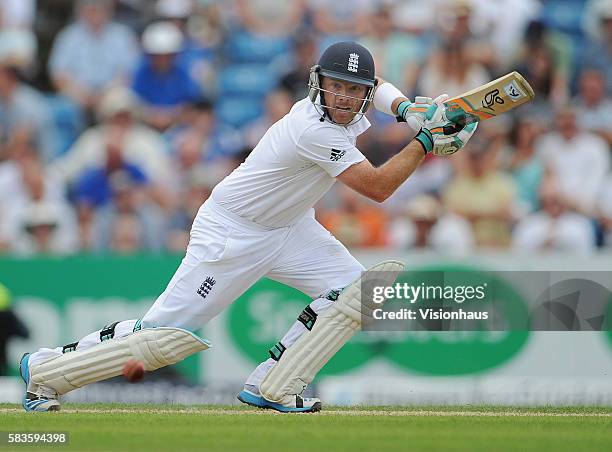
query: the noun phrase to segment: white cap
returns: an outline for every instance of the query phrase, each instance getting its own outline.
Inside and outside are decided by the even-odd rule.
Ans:
[[[169,22],[156,22],[146,27],[146,28],[142,36],[142,45],[145,52],[149,54],[172,54],[181,51],[183,44],[183,37],[181,31],[173,24]]]
[[[606,2],[601,2],[598,13],[599,17],[601,20],[612,19],[612,3]]]
[[[25,68],[33,64],[36,56],[37,48],[36,36],[31,32],[25,29],[5,29],[0,31],[0,62],[4,64],[10,64],[21,68]]]
[[[435,221],[441,215],[441,206],[439,201],[434,197],[430,195],[419,195],[409,202],[406,210],[408,215],[414,220]]]
[[[23,220],[23,226],[26,228],[30,228],[38,226],[50,226],[55,227],[59,222],[59,215],[57,210],[54,205],[48,203],[43,201],[39,201],[31,204],[26,208]]]
[[[186,18],[190,16],[192,12],[192,0],[158,0],[156,4],[156,13],[160,16],[165,18],[176,19],[181,19]]]
[[[111,117],[120,112],[136,113],[138,103],[136,98],[132,91],[128,88],[120,85],[116,85],[105,91],[98,105],[97,112],[100,119],[106,119]]]

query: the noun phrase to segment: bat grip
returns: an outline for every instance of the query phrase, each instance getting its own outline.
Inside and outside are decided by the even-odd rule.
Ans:
[[[466,122],[467,121],[463,120],[461,122],[455,123],[451,125],[447,125],[443,126],[443,131],[444,135],[451,135],[459,132],[466,126]]]

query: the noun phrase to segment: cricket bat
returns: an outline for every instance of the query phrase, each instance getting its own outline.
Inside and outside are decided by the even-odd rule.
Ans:
[[[462,122],[464,117],[467,124],[487,120],[495,117],[532,100],[535,96],[532,88],[522,75],[514,71],[488,83],[450,99],[445,102],[447,108],[446,115],[449,120],[455,122]]]

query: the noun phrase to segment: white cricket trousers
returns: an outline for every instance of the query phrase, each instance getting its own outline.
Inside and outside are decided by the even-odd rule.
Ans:
[[[315,220],[312,211],[294,224],[283,228],[270,229],[259,225],[230,212],[209,199],[201,206],[192,226],[190,240],[185,257],[165,289],[141,320],[142,328],[167,326],[195,330],[201,327],[221,312],[262,277],[267,277],[300,290],[313,299],[310,308],[320,315],[333,301],[323,297],[331,291],[342,289],[359,277],[364,268],[335,237]],[[36,365],[61,355],[64,347],[41,349],[30,356],[30,365]],[[308,329],[297,321],[280,341],[287,349]],[[247,384],[257,385],[276,361],[269,359],[259,365],[247,380]],[[136,320],[118,322],[114,329],[114,337],[123,337],[133,331]],[[76,350],[82,350],[100,342],[100,330],[83,337],[76,346]]]

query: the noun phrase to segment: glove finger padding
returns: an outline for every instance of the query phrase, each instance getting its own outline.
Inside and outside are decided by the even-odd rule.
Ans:
[[[411,103],[407,101],[401,103],[398,107],[398,120],[405,121],[410,128],[416,133],[423,127],[427,127],[425,123],[433,122],[432,118],[436,117],[435,121],[442,123],[448,122],[445,115],[445,107],[444,102],[450,97],[446,94],[442,94],[435,98],[420,96],[415,97],[415,101]]]
[[[449,99],[449,95],[445,93],[444,93],[433,99],[432,103],[438,105],[440,105],[447,101]]]
[[[472,123],[465,126],[460,132],[450,135],[445,135],[442,133],[436,133],[432,132],[434,139],[434,145],[432,151],[433,154],[438,155],[448,155],[453,154],[465,146],[474,133],[477,128],[477,123]]]
[[[403,119],[412,130],[416,132],[422,128],[426,119],[426,114],[431,106],[433,101],[432,98],[427,97],[417,96],[414,103],[410,104],[406,109],[402,111],[402,115]]]

